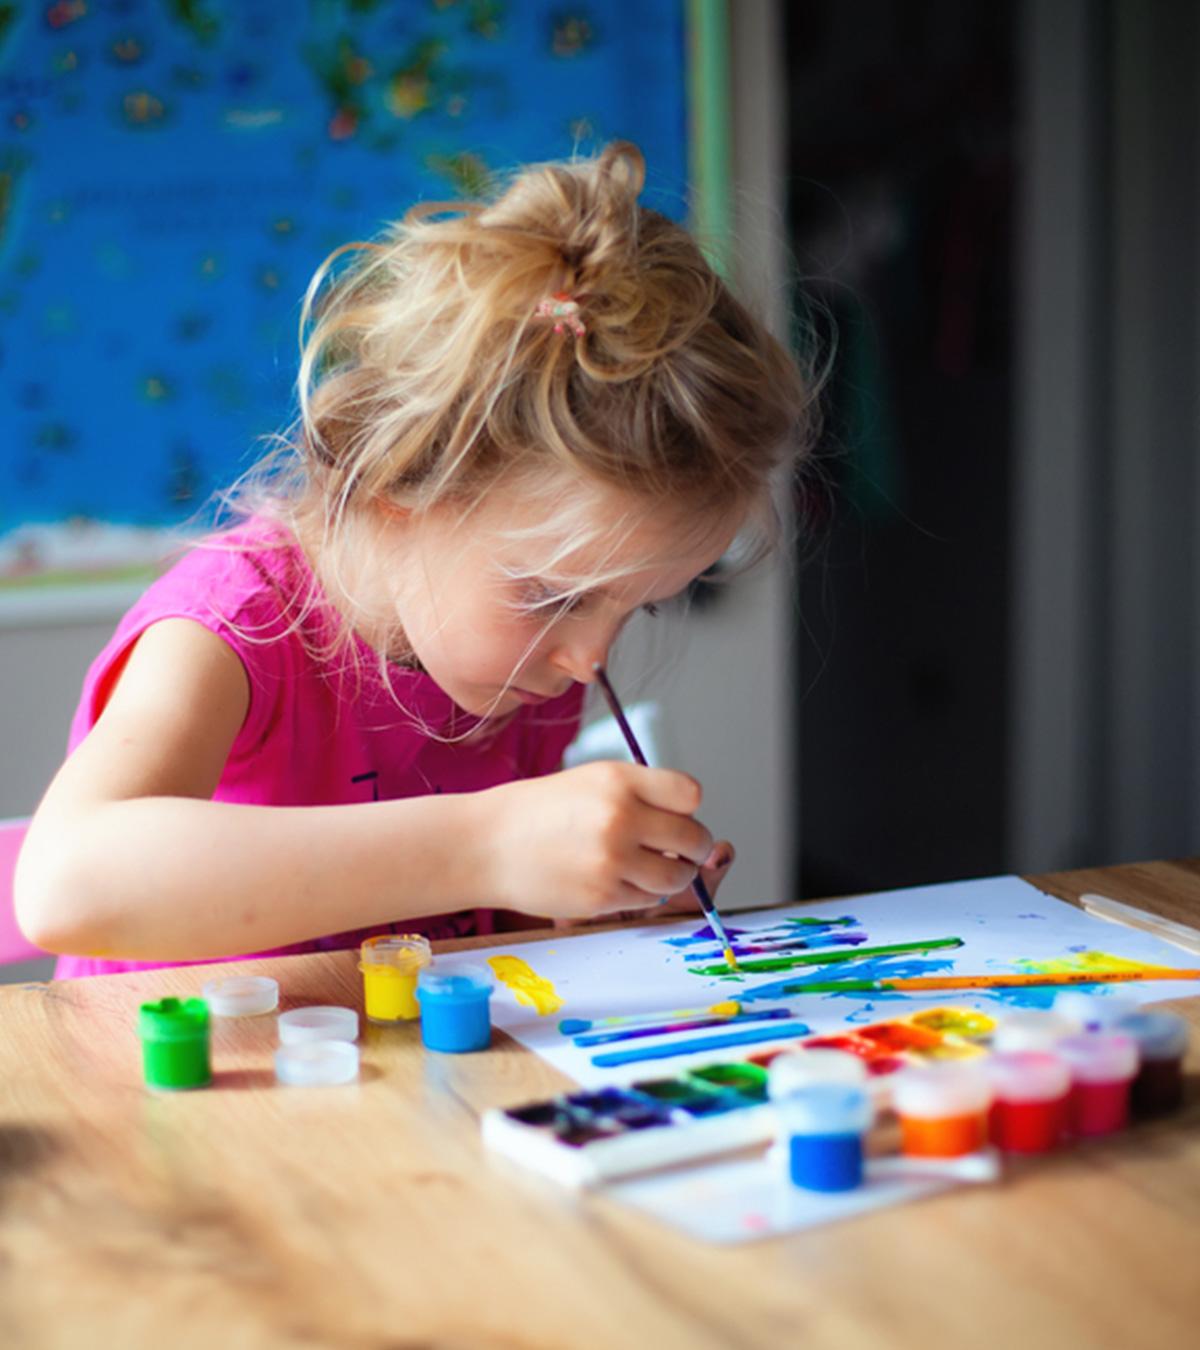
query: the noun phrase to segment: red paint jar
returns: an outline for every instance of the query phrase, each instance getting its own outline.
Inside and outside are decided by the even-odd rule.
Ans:
[[[1083,1138],[1104,1135],[1123,1128],[1128,1121],[1131,1084],[1138,1068],[1137,1045],[1131,1037],[1115,1033],[1086,1033],[1060,1041],[1055,1050],[1069,1066],[1072,1082],[1069,1104],[1069,1129],[1074,1136]]]
[[[1138,1045],[1140,1066],[1132,1087],[1131,1101],[1133,1113],[1138,1116],[1154,1116],[1177,1109],[1182,1104],[1183,1088],[1183,1060],[1189,1043],[1189,1027],[1185,1019],[1172,1013],[1150,1011],[1130,1014],[1119,1021],[1117,1031],[1132,1037]]]
[[[1045,1152],[1057,1146],[1065,1133],[1071,1087],[1071,1071],[1063,1060],[1050,1053],[1030,1051],[994,1054],[985,1066],[996,1097],[988,1119],[992,1142],[1005,1151],[1032,1154]]]

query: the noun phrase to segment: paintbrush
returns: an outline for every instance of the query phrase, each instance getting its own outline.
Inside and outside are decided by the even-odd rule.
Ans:
[[[1046,987],[1153,980],[1200,980],[1200,969],[1146,967],[1133,970],[1087,971],[947,976],[926,976],[855,980],[851,979],[798,983],[785,991],[790,994],[807,993],[827,994],[842,993],[914,992],[1002,988]]]
[[[615,692],[602,665],[595,662],[593,669],[604,696],[634,759],[640,765],[648,767],[648,763],[629,724]],[[721,945],[724,957],[730,969],[739,969],[731,944],[715,905],[701,874],[697,873],[691,884],[711,929]]]
[[[635,1014],[615,1015],[594,1019],[568,1018],[559,1021],[558,1028],[562,1034],[571,1036],[596,1030],[644,1025],[659,1025],[666,1021],[679,1020],[695,1017],[718,1017],[733,1018],[742,1012],[742,1004],[732,1000],[725,1000],[705,1007]]]

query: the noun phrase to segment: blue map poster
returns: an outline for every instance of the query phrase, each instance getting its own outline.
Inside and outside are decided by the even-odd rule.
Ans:
[[[594,151],[616,136],[639,143],[650,167],[646,202],[678,219],[686,214],[687,125],[684,0],[169,0],[56,0],[52,3],[0,4],[0,589],[143,567],[161,552],[162,534],[192,520],[214,490],[233,481],[262,452],[261,438],[286,426],[292,413],[300,300],[316,266],[338,244],[372,236],[415,201],[473,195],[494,172],[525,162]]]

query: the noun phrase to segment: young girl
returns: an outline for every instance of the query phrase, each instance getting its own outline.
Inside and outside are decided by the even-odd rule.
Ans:
[[[65,762],[37,811],[18,865],[17,918],[33,943],[61,954],[59,977],[233,956],[350,946],[391,924],[437,937],[493,932],[505,912],[567,920],[650,906],[686,890],[700,867],[714,890],[733,854],[696,820],[702,789],[685,773],[613,762],[557,771],[578,726],[583,690],[631,614],[677,595],[721,558],[738,532],[770,533],[772,476],[801,445],[807,390],[790,356],[731,295],[682,228],[637,203],[645,168],[635,147],[614,143],[600,157],[527,169],[490,204],[418,207],[380,241],[339,249],[316,274],[304,306],[299,421],[287,444],[260,466],[242,523],[192,550],[133,606],[87,675]]]

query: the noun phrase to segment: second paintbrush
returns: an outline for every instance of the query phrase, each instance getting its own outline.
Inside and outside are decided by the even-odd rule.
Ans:
[[[635,761],[640,765],[648,767],[648,763],[630,726],[615,692],[602,665],[596,662],[593,669],[605,699]],[[737,969],[738,965],[730,941],[718,912],[701,874],[698,872],[691,884],[712,931],[722,948],[725,960],[731,969]]]

